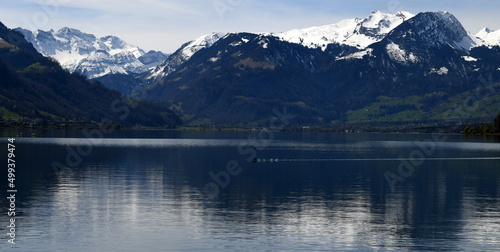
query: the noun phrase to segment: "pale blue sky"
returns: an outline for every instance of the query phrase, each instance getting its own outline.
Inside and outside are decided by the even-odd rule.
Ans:
[[[261,32],[277,32],[291,29],[330,24],[346,18],[365,17],[375,10],[391,13],[403,10],[415,13],[426,11],[446,10],[455,15],[470,32],[475,33],[484,27],[500,30],[500,1],[490,0],[343,0],[277,0],[273,1],[255,0],[17,0],[15,1],[4,1],[0,7],[0,21],[11,28],[20,27],[45,30],[58,29],[67,26],[100,36],[115,35],[146,50],[152,49],[172,52],[185,42],[211,32],[233,32],[238,31]]]

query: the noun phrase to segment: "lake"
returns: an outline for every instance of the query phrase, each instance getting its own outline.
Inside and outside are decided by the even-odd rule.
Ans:
[[[497,251],[500,247],[500,146],[498,138],[468,137],[458,135],[420,134],[231,132],[135,131],[114,132],[101,139],[88,139],[78,130],[58,131],[36,130],[36,138],[15,138],[15,164],[16,214],[15,245],[8,243],[9,234],[7,165],[1,171],[2,186],[0,204],[2,210],[0,231],[3,238],[0,244],[1,252],[15,247],[20,251],[356,251],[383,250],[446,251]],[[8,164],[7,137],[16,136],[18,131],[2,130],[0,163]],[[23,136],[32,135],[26,129]]]

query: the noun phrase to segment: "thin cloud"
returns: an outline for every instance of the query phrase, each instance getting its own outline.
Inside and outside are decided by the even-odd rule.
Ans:
[[[123,13],[121,14],[145,12],[145,14],[153,12],[158,13],[174,13],[182,15],[195,15],[200,13],[197,10],[193,8],[185,2],[169,0],[133,0],[135,1],[127,0],[75,0],[17,0],[18,4],[23,4],[38,5],[42,10],[44,7],[71,8],[75,8],[85,10],[91,10],[100,12],[115,13]]]

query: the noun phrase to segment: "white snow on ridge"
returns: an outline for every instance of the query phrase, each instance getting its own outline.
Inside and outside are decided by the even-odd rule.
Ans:
[[[165,76],[166,76],[176,69],[175,68],[188,60],[197,52],[202,49],[210,47],[223,37],[229,35],[226,33],[212,33],[200,37],[183,45],[179,50],[171,55],[167,59],[160,63],[157,67],[150,71],[146,78],[149,80],[156,80]],[[233,46],[238,46],[238,44],[234,44]]]
[[[225,33],[212,33],[200,37],[190,42],[182,49],[182,54],[186,60],[193,56],[195,53],[204,48],[206,48],[210,47],[215,43],[221,38],[227,34]]]
[[[495,31],[488,28],[484,28],[476,34],[475,37],[480,40],[481,44],[480,42],[481,45],[489,46],[493,46],[500,45],[500,30]]]
[[[293,43],[301,44],[307,47],[312,48],[319,48],[317,47],[325,48],[327,44],[329,44],[345,40],[352,34],[356,27],[360,19],[346,19],[334,24],[322,26],[306,28],[304,29],[297,29],[275,34],[272,34],[286,41]]]
[[[322,48],[324,51],[329,44],[336,43],[352,46],[363,49],[374,43],[379,41],[387,34],[406,20],[416,16],[408,12],[399,12],[395,14],[388,14],[378,11],[374,11],[367,18],[363,19],[358,18],[352,19],[346,19],[334,24],[309,28],[292,30],[274,34],[272,34],[286,41],[301,44],[310,48]]]

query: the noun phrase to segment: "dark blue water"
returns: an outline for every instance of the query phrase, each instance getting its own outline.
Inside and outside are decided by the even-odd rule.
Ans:
[[[20,251],[279,251],[392,250],[448,251],[497,251],[500,247],[500,145],[496,138],[468,138],[450,135],[356,134],[242,132],[216,132],[130,131],[116,132],[101,139],[83,139],[80,131],[37,131],[37,138],[16,138],[16,246],[8,243],[7,167],[1,170],[2,186],[0,204],[2,210],[0,231],[3,238],[0,242],[1,252],[15,247]],[[7,163],[7,138],[1,138],[1,150],[0,162]],[[3,131],[3,137],[13,135],[14,131]]]

